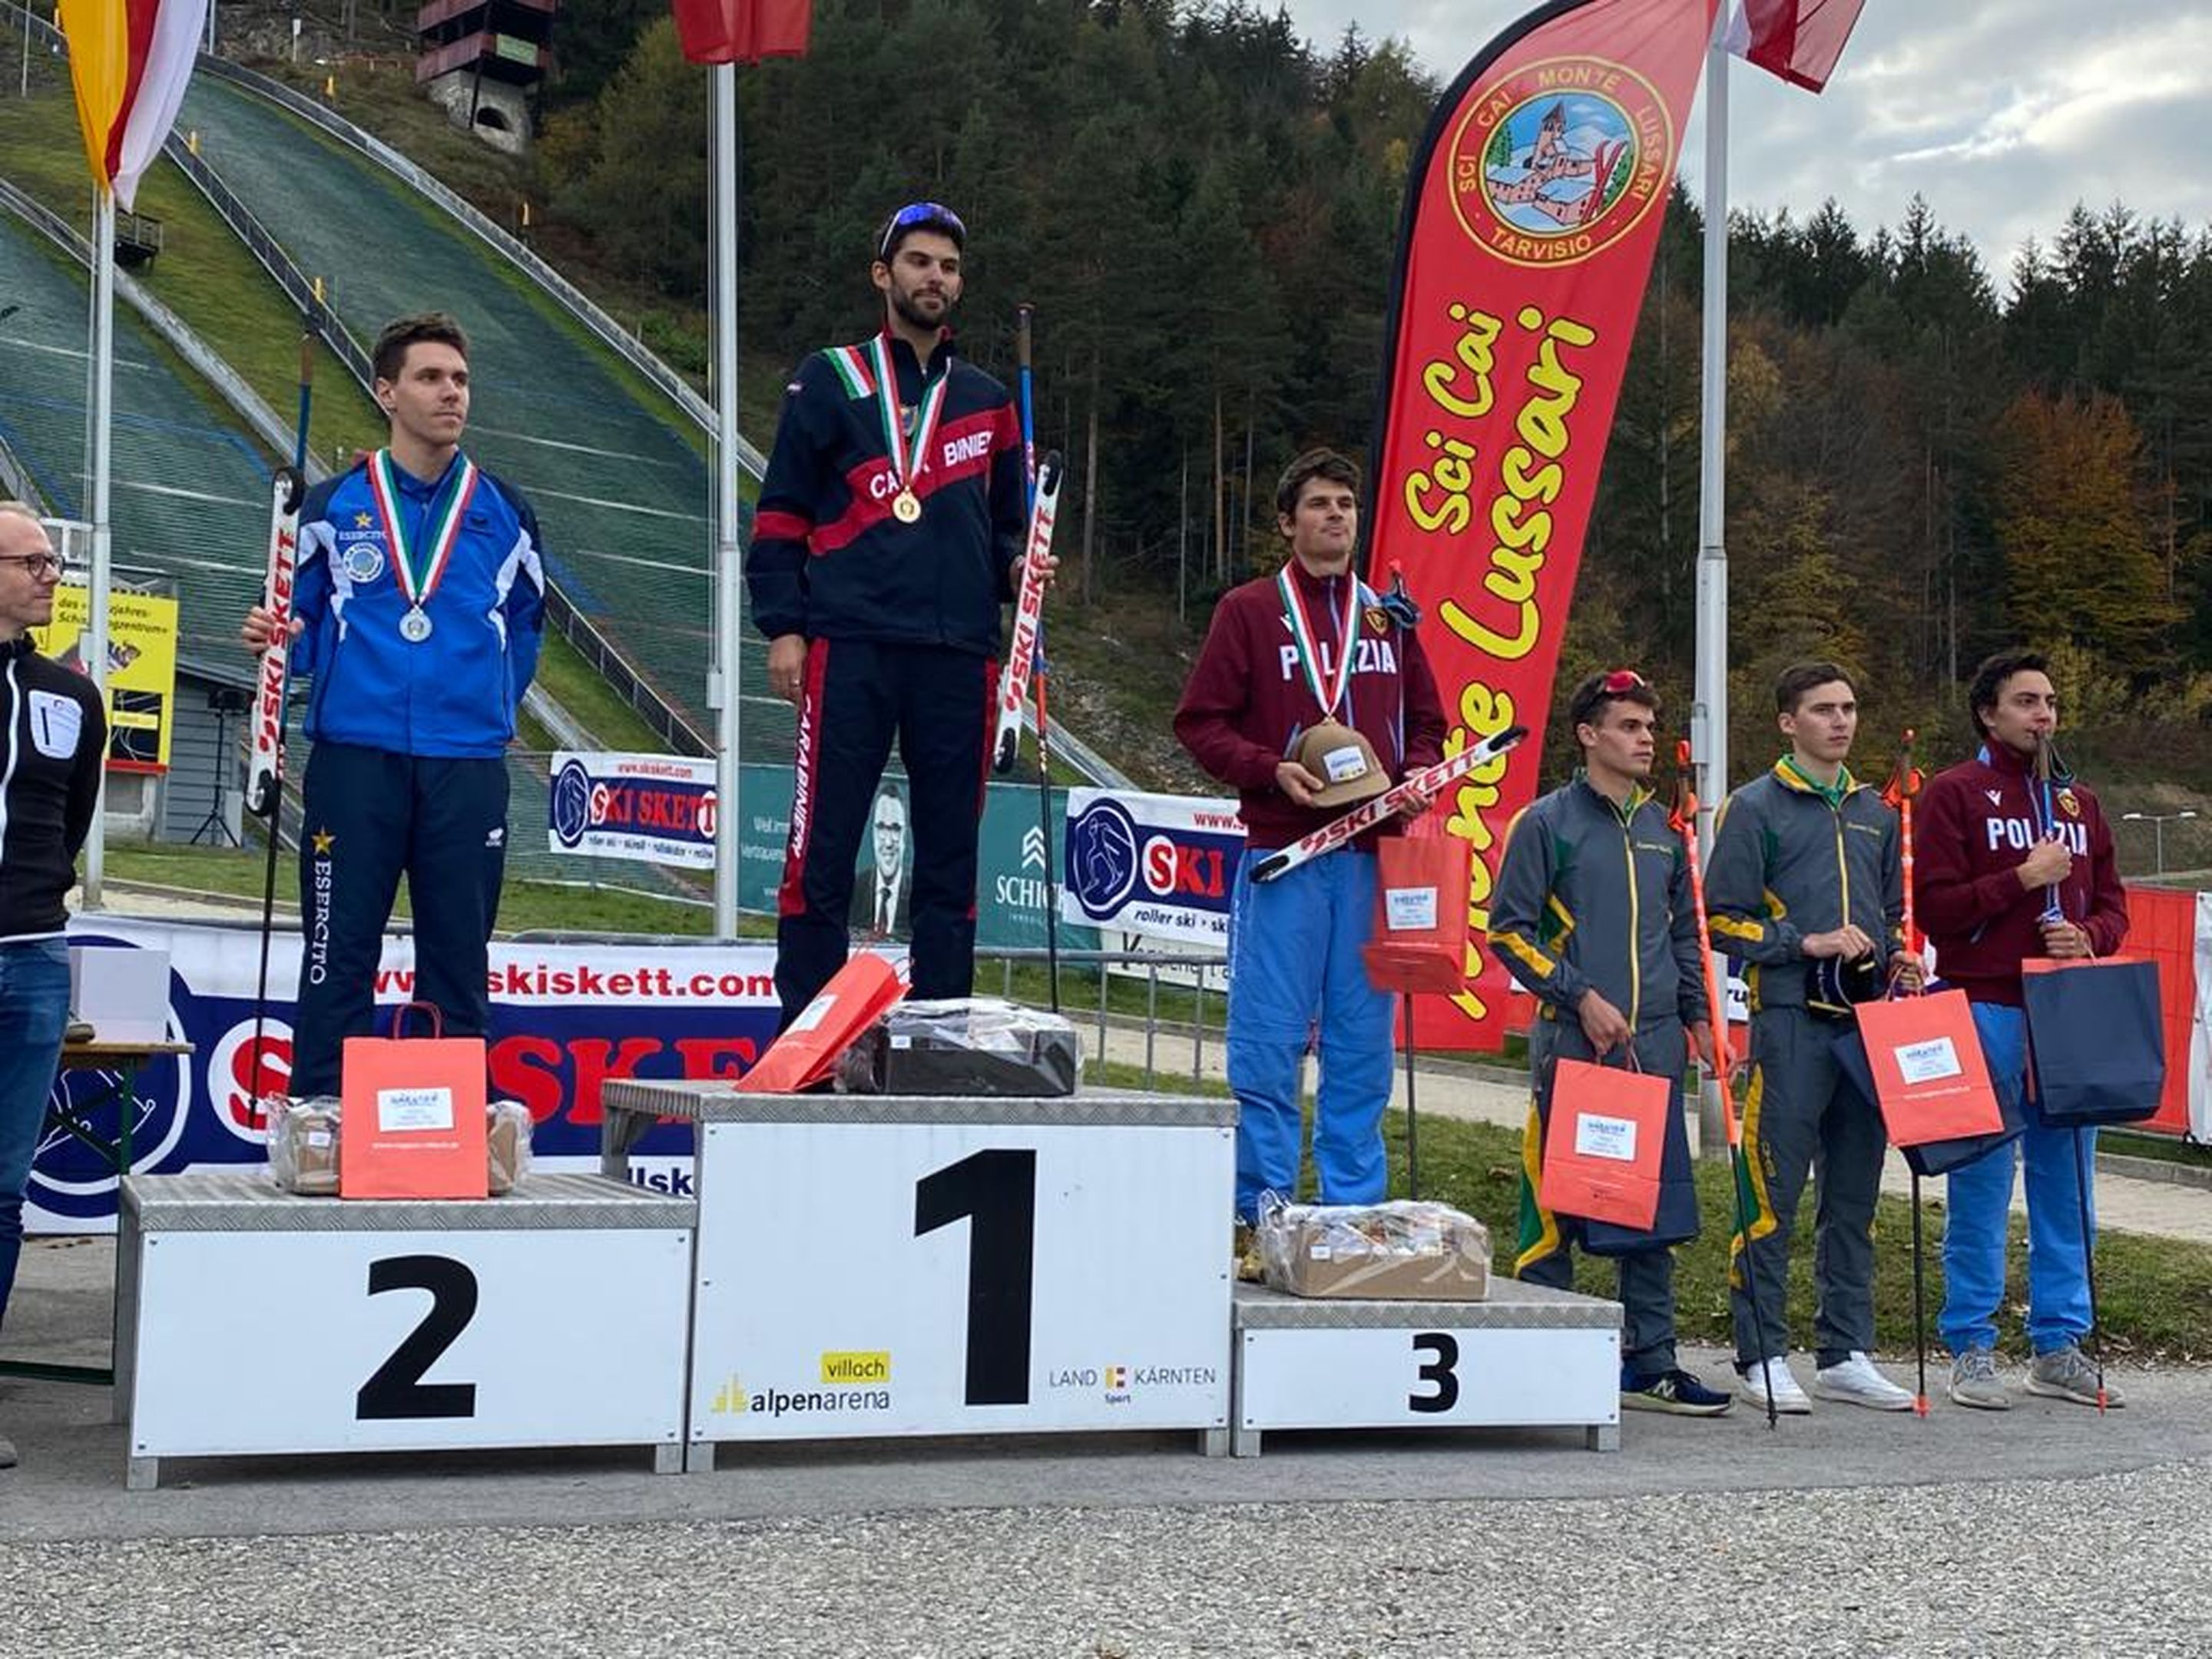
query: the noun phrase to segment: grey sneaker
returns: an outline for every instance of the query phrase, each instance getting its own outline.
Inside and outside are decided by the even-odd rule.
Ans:
[[[1976,1409],[1999,1411],[2009,1409],[2009,1398],[1996,1375],[1993,1351],[1979,1347],[1967,1350],[1954,1357],[1948,1394],[1953,1403]]]
[[[2121,1407],[2124,1402],[2120,1389],[2108,1379],[2104,1382],[2100,1401],[2098,1368],[2081,1352],[2077,1345],[2070,1345],[2036,1357],[2032,1364],[2026,1388],[2031,1394],[2108,1408]]]

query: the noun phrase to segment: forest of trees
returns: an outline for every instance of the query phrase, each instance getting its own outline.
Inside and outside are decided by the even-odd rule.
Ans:
[[[1217,0],[817,0],[811,55],[744,71],[743,349],[777,375],[811,346],[860,337],[871,322],[867,243],[889,205],[924,195],[954,203],[972,229],[963,349],[1009,376],[1015,302],[1037,307],[1040,443],[1063,447],[1073,469],[1060,545],[1085,594],[1146,585],[1212,592],[1274,556],[1267,500],[1281,459],[1310,441],[1364,449],[1373,422],[1385,298],[1407,165],[1439,88],[1401,47],[1348,34],[1325,51],[1304,42],[1285,15]],[[1887,228],[1856,227],[1833,205],[1733,225],[1729,526],[1739,732],[1769,732],[1763,689],[1781,661],[1818,650],[1865,669],[1884,721],[1933,719],[1986,649],[2025,638],[2056,653],[2076,718],[2197,726],[2212,709],[2212,239],[2204,230],[2084,205],[1999,273],[1915,199]],[[1668,216],[1588,544],[1563,672],[1627,659],[1685,685],[1692,642],[1698,448],[1699,216],[1679,191]],[[537,163],[553,211],[627,274],[696,305],[707,288],[706,76],[683,62],[659,5],[573,0],[562,15],[564,64]]]

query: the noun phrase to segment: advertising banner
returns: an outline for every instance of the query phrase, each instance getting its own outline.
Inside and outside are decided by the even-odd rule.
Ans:
[[[597,1167],[602,1085],[608,1078],[733,1078],[750,1066],[772,1040],[777,1018],[771,947],[764,945],[492,945],[489,1073],[493,1094],[522,1100],[535,1119],[535,1153]],[[168,1031],[194,1053],[151,1060],[121,1090],[107,1073],[72,1073],[64,1083],[103,1135],[114,1136],[127,1101],[137,1173],[162,1173],[264,1163],[265,1131],[251,1121],[249,1091],[254,1073],[254,996],[260,954],[258,928],[131,921],[95,915],[72,925],[72,942],[163,947],[171,953]],[[116,1182],[93,1151],[62,1131],[48,1129],[37,1149],[25,1219],[28,1231],[73,1233],[112,1231]],[[280,931],[270,951],[269,1008],[261,1038],[264,1089],[282,1091],[289,1079],[292,1004],[301,956],[298,933]],[[391,1009],[413,995],[412,939],[388,936],[376,980],[380,1029],[388,1029]],[[688,1146],[683,1129],[658,1129],[641,1150],[650,1184],[684,1181],[665,1161]]]
[[[179,611],[176,599],[116,588],[111,592],[108,652],[109,766],[116,771],[156,773],[168,769],[175,680]],[[39,652],[84,672],[81,639],[88,621],[88,591],[79,582],[64,582],[56,590],[52,623],[31,632]]]
[[[1519,722],[1540,733],[1618,393],[1714,15],[1716,0],[1553,0],[1509,27],[1468,64],[1441,100],[1408,175],[1375,440],[1370,580],[1386,586],[1396,566],[1427,614],[1421,635],[1443,695],[1450,753]],[[1421,1000],[1416,1033],[1423,1047],[1496,1048],[1502,1036],[1504,974],[1480,951],[1505,828],[1534,795],[1544,745],[1534,740],[1466,777],[1442,804],[1472,859],[1468,982],[1456,996]]]
[[[1084,788],[1069,791],[1065,841],[1066,878],[1060,895],[1060,915],[1070,921],[1174,942],[1187,949],[1225,951],[1232,889],[1246,841],[1237,801]]]
[[[554,753],[550,768],[548,848],[555,852],[712,869],[718,805],[714,759],[635,753],[584,753],[563,750]]]
[[[1057,836],[1048,837],[1035,784],[993,783],[987,787],[979,839],[976,936],[980,949],[1044,948],[1048,859],[1058,859]],[[904,781],[887,775],[878,790],[858,856],[850,920],[856,939],[871,943],[909,941],[914,835]],[[791,768],[764,763],[743,766],[738,905],[745,910],[775,915],[793,799]],[[1099,946],[1095,927],[1061,926],[1058,943],[1063,950],[1094,950]],[[1048,819],[1056,827],[1063,821],[1063,791],[1053,791]],[[1083,921],[1063,904],[1062,915]]]

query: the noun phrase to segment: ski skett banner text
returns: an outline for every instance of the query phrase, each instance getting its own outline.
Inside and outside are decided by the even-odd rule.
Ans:
[[[1713,20],[1716,0],[1553,0],[1507,28],[1465,68],[1438,105],[1410,173],[1394,282],[1374,457],[1370,580],[1383,582],[1394,561],[1430,617],[1423,635],[1449,720],[1448,757],[1519,723],[1541,730],[1580,555],[1641,301]],[[1533,741],[1474,770],[1439,800],[1449,830],[1469,843],[1469,934],[1482,938],[1506,826],[1534,794],[1542,744]],[[1425,1000],[1417,1011],[1416,1041],[1427,1047],[1497,1048],[1503,1036],[1504,975],[1469,945],[1468,984],[1451,998]]]

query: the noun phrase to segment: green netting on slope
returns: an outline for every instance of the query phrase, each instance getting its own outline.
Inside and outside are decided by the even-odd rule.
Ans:
[[[471,334],[475,399],[468,447],[481,463],[523,489],[538,510],[556,580],[657,691],[703,734],[714,730],[704,693],[711,644],[712,483],[708,465],[687,440],[686,417],[658,394],[633,388],[499,256],[376,165],[343,149],[281,110],[220,79],[203,76],[194,80],[178,125],[198,132],[203,155],[307,274],[325,279],[334,309],[365,343],[392,316],[435,307],[455,313]],[[748,640],[743,679],[749,697],[742,747],[746,758],[781,758],[791,752],[790,710],[766,696],[761,650]]]
[[[232,663],[238,617],[262,586],[270,468],[239,426],[216,414],[181,377],[135,317],[118,303],[115,327],[111,514],[112,559],[119,573],[153,571],[174,578],[179,600],[180,651],[188,659]],[[60,517],[89,517],[85,469],[87,274],[19,220],[0,212],[0,303],[20,307],[0,327],[0,433]]]
[[[235,635],[243,611],[259,596],[264,579],[270,465],[233,420],[183,375],[131,313],[118,307],[116,322],[112,532],[117,568],[172,578],[179,600],[180,651],[212,666],[246,666]],[[85,484],[87,274],[17,219],[0,212],[0,305],[18,307],[0,325],[0,434],[60,517],[86,517]],[[692,891],[673,878],[640,865],[613,874],[599,861],[553,854],[546,848],[547,792],[544,758],[513,758],[510,868],[518,877],[585,882],[596,878],[671,894]],[[307,744],[295,738],[289,757],[295,773],[305,765]]]

